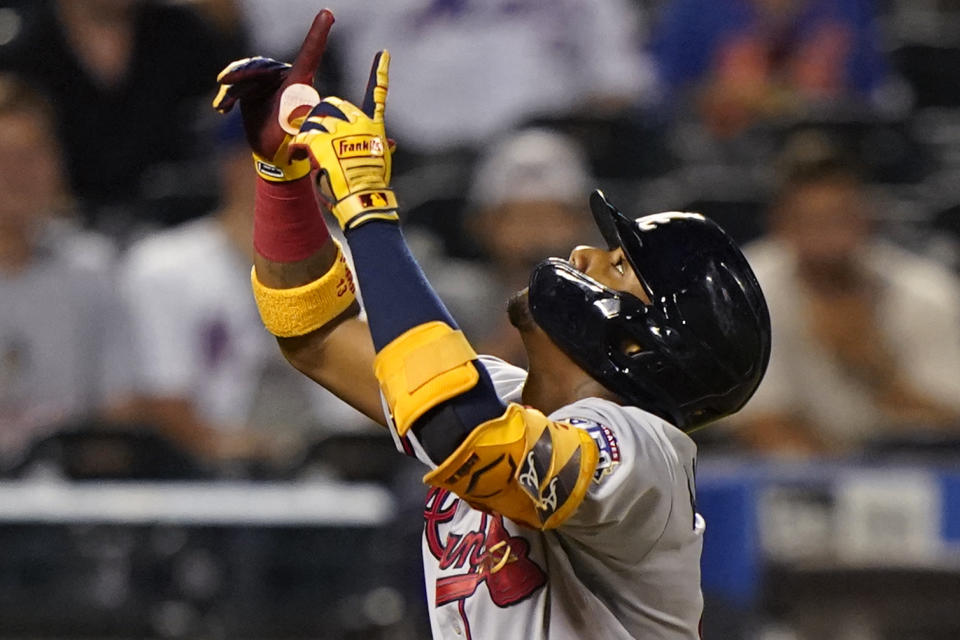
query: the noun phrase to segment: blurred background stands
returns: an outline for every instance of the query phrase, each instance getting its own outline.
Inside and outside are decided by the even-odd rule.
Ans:
[[[356,580],[390,584],[389,573],[417,575],[417,471],[403,464],[383,435],[346,431],[334,410],[318,416],[337,432],[285,452],[281,464],[214,462],[175,436],[195,429],[174,419],[162,430],[148,408],[142,349],[176,352],[178,340],[136,328],[146,280],[173,281],[184,237],[221,238],[226,264],[245,262],[240,216],[221,226],[244,196],[231,188],[233,164],[208,137],[220,121],[208,110],[217,71],[230,59],[259,53],[289,60],[317,6],[313,1],[284,2],[284,12],[257,0],[26,2],[0,1],[0,68],[26,74],[53,102],[53,129],[63,141],[63,157],[43,125],[20,123],[0,146],[11,148],[0,168],[4,182],[0,328],[46,336],[52,371],[72,388],[115,388],[116,392],[54,393],[58,402],[82,396],[40,430],[3,428],[4,443],[22,437],[3,471],[16,479],[9,495],[79,498],[71,491],[113,480],[190,479],[214,491],[223,478],[285,481],[279,495],[249,502],[247,514],[263,513],[301,491],[297,482],[369,481],[392,487],[398,518],[365,531],[313,523],[250,529],[251,522],[161,525],[165,492],[130,494],[142,521],[70,522],[70,502],[50,503],[56,514],[13,513],[0,530],[14,553],[0,576],[5,637],[123,637],[241,637],[243,628],[256,637],[416,637],[418,629],[367,622],[343,611],[397,610],[394,596],[339,582],[370,565]],[[562,196],[562,238],[524,253],[522,262],[569,252],[590,186],[599,186],[628,214],[695,209],[717,219],[740,243],[771,240],[776,228],[783,180],[775,160],[796,136],[814,129],[852,156],[871,241],[884,241],[919,279],[916,290],[952,290],[946,271],[960,269],[960,116],[957,66],[960,6],[949,0],[745,0],[699,5],[693,0],[606,0],[602,3],[409,0],[401,3],[333,2],[337,20],[320,91],[358,98],[374,51],[387,45],[394,54],[389,122],[399,144],[395,180],[409,236],[452,309],[466,322],[479,313],[469,303],[490,282],[489,316],[496,318],[496,296],[522,282],[521,276],[503,278],[489,263],[504,266],[489,231],[526,222],[536,211],[527,192],[507,217],[490,211],[515,197],[482,177],[493,169],[527,171],[529,189],[569,194],[587,183],[580,198]],[[906,429],[861,440],[799,463],[795,475],[766,474],[768,460],[721,426],[696,435],[701,445],[701,507],[709,520],[704,563],[707,632],[725,638],[953,638],[958,626],[937,597],[955,593],[956,568],[947,561],[959,536],[956,480],[916,481],[891,470],[906,463],[935,478],[959,459],[946,421],[940,431]],[[864,482],[878,522],[928,525],[945,543],[926,565],[886,547],[873,555],[890,563],[859,572],[827,553],[815,567],[769,540],[769,517],[791,531],[832,521],[850,544],[869,544],[877,532],[851,526],[831,505],[851,505],[850,492],[827,482],[832,463],[879,469]],[[0,386],[1,424],[53,405],[30,401],[24,371],[42,361],[6,330]],[[881,612],[896,609],[890,598],[865,588],[827,612],[822,595],[839,583],[847,595],[872,581],[910,600],[926,622],[909,626]],[[952,332],[933,327],[944,313],[913,318],[910,328],[945,358]],[[557,142],[553,165],[524,160],[530,129]],[[187,385],[197,414],[209,421],[201,391],[216,386],[214,370],[188,364],[200,377]],[[104,331],[107,345],[121,351],[117,387],[98,383]],[[398,586],[408,611],[423,610],[421,585]],[[757,568],[754,598],[722,577],[749,573]],[[223,344],[258,344],[268,354],[271,342],[233,331]],[[65,179],[43,182],[32,172],[44,165]],[[858,608],[878,612],[867,624],[848,613]],[[44,198],[5,197],[38,186]],[[383,535],[408,541],[397,547],[371,542]],[[233,486],[238,495],[259,496],[254,485]],[[803,624],[816,618],[837,623],[823,630]],[[37,494],[50,477],[63,484]],[[126,424],[106,430],[106,416]],[[251,318],[240,305],[230,318]],[[823,229],[844,225],[839,213]],[[224,283],[223,297],[243,286]],[[50,313],[50,300],[68,309]]]

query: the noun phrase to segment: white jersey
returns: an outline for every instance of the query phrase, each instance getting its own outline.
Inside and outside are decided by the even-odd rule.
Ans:
[[[700,563],[704,522],[695,509],[694,469],[696,446],[686,434],[652,414],[595,397],[565,406],[548,417],[586,429],[597,442],[600,454],[594,480],[578,510],[558,529],[544,532],[525,528],[497,514],[476,510],[447,490],[431,488],[426,499],[423,556],[430,618],[434,639],[501,640],[508,637],[535,640],[698,639],[701,612]],[[497,358],[481,357],[503,402],[519,402],[526,372]]]
[[[774,330],[769,365],[758,388],[744,408],[730,419],[731,426],[773,413],[802,416],[825,441],[856,451],[873,438],[903,433],[902,419],[875,397],[875,391],[845,365],[811,329],[811,294],[799,275],[799,268],[793,252],[780,241],[767,238],[750,245],[745,252],[764,291]],[[854,255],[859,268],[875,283],[875,311],[880,338],[896,363],[896,373],[903,382],[942,405],[960,411],[960,287],[956,277],[940,265],[883,242],[872,242]]]

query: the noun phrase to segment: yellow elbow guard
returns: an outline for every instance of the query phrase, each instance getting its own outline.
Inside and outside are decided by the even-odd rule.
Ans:
[[[479,373],[471,361],[478,357],[462,333],[439,321],[433,321],[412,328],[389,343],[374,358],[374,372],[389,407],[399,435],[403,437],[418,418],[431,408],[475,386],[479,380]]]
[[[566,424],[551,421],[539,411],[512,403],[504,414],[475,428],[457,450],[436,469],[424,476],[425,483],[451,490],[472,505],[501,514],[515,521],[537,529],[549,529],[557,527],[569,518],[583,501],[597,465],[598,453],[597,445],[586,431]]]
[[[251,272],[251,284],[261,318],[268,331],[279,337],[292,337],[304,335],[325,325],[349,308],[356,298],[353,277],[339,244],[333,240],[337,247],[337,258],[328,272],[318,279],[303,286],[286,289],[268,288],[259,281],[254,267]]]

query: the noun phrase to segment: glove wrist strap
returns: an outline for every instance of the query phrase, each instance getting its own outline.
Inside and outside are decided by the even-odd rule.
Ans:
[[[396,197],[391,188],[360,191],[349,195],[339,201],[331,209],[343,230],[349,230],[373,220],[381,220],[398,221],[399,218],[397,212],[398,205]]]
[[[312,170],[310,159],[292,160],[286,163],[275,162],[253,152],[254,167],[258,175],[269,182],[286,182],[293,181],[308,175]],[[285,157],[287,144],[291,138],[288,136],[276,154],[275,158]]]

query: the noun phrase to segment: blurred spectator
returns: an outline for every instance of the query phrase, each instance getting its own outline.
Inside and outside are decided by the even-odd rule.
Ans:
[[[67,216],[71,203],[50,105],[18,78],[0,75],[0,307],[0,466],[34,440],[67,421],[107,411],[121,405],[129,375],[128,348],[120,306],[114,296],[114,249],[105,239],[78,231]]]
[[[263,328],[250,289],[250,266],[253,261],[252,238],[255,176],[237,112],[218,131],[216,143],[222,195],[220,207],[211,214],[141,240],[130,248],[121,275],[122,289],[130,309],[137,360],[135,378],[142,420],[157,423],[171,436],[208,460],[265,462],[283,467],[295,451],[329,433],[361,428],[373,423],[288,366],[271,337]]]
[[[868,102],[884,81],[886,70],[875,25],[876,16],[872,0],[673,0],[664,7],[659,23],[652,31],[656,40],[652,43],[660,80],[670,100],[682,99],[690,90],[706,124],[718,136],[733,136],[760,119],[795,113],[807,106],[841,100]]]
[[[628,0],[558,0],[551,2],[504,0],[399,0],[387,3],[369,0],[342,0],[328,3],[337,18],[329,43],[339,50],[346,77],[364,83],[375,51],[385,48],[392,52],[389,116],[390,134],[398,139],[400,151],[436,152],[458,146],[477,146],[536,115],[563,115],[579,109],[610,113],[636,104],[653,78],[641,50],[637,9]],[[299,34],[321,5],[311,2],[286,2],[284,12],[276,12],[270,3],[243,0],[253,40],[270,42],[270,50],[290,50],[300,42],[281,44],[283,34]],[[356,100],[364,92],[362,84],[344,87],[345,98]],[[293,20],[295,28],[282,28]]]
[[[220,32],[187,5],[149,0],[5,0],[13,35],[0,48],[0,68],[24,74],[49,94],[54,102],[71,188],[93,221],[120,233],[128,231],[131,216],[145,217],[150,222],[170,223],[197,214],[186,207],[151,211],[142,201],[179,197],[196,186],[199,151],[194,145],[193,126],[204,96],[212,95],[215,77],[225,63],[238,56],[239,34]],[[161,213],[169,218],[150,219]]]
[[[783,156],[784,178],[772,210],[770,235],[746,249],[766,295],[772,317],[773,345],[768,371],[756,394],[738,417],[741,438],[756,450],[795,453],[849,453],[873,439],[910,434],[909,430],[960,425],[960,282],[939,265],[882,242],[871,231],[872,207],[868,192],[850,163],[819,135],[805,131],[790,141]]]
[[[425,267],[431,280],[480,352],[496,355],[516,364],[526,365],[525,352],[516,330],[508,322],[505,300],[527,286],[533,266],[549,256],[567,257],[575,245],[597,236],[587,206],[591,176],[581,150],[571,138],[549,129],[532,128],[509,133],[480,160],[469,195],[469,204],[464,226],[478,244],[486,262],[471,273],[443,263],[432,267],[429,259]]]

